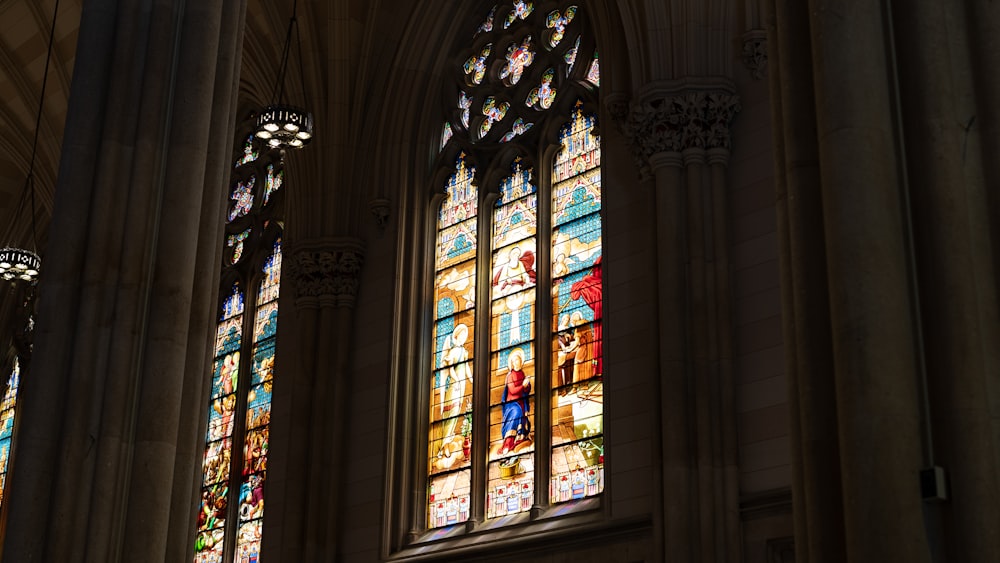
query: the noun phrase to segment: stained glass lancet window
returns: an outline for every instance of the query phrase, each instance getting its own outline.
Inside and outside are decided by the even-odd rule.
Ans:
[[[491,297],[490,441],[487,492],[487,518],[512,514],[530,509],[534,503],[534,462],[533,419],[535,397],[531,382],[535,380],[536,354],[535,346],[536,260],[537,194],[531,178],[531,171],[523,167],[520,160],[515,160],[511,174],[502,182],[493,219]]]
[[[534,510],[576,501],[583,508],[597,506],[587,500],[604,492],[602,195],[600,149],[596,115],[599,75],[596,43],[586,34],[587,16],[578,6],[566,4],[538,13],[530,1],[501,2],[471,23],[473,41],[455,57],[454,88],[446,92],[446,104],[453,109],[442,121],[439,164],[449,175],[437,220],[433,299],[433,361],[428,371],[429,403],[426,527],[432,529],[483,519],[490,526],[531,519]],[[544,150],[555,141],[559,145],[554,156]],[[473,178],[489,178],[493,184],[479,186]],[[472,339],[477,330],[489,338]]]
[[[552,380],[552,449],[550,494],[552,503],[596,495],[603,490],[603,347],[602,314],[603,292],[601,261],[602,256],[600,146],[593,132],[595,120],[576,107],[570,121],[560,132],[561,149],[556,157],[552,173],[552,267],[553,287],[552,352],[554,358]]]
[[[438,216],[435,261],[434,330],[434,359],[432,369],[430,397],[430,422],[428,462],[428,521],[435,527],[467,521],[469,516],[471,484],[471,454],[473,379],[477,243],[477,188],[474,182],[475,169],[467,164],[465,155],[460,155],[446,187],[446,195]]]
[[[280,152],[257,152],[252,140],[242,148],[231,182],[230,205],[225,217],[225,238],[223,242],[222,284],[212,363],[210,369],[211,381],[195,543],[194,563],[246,563],[258,561],[262,537],[269,439],[271,395],[274,376],[281,261],[281,215],[284,179]]]
[[[15,358],[0,404],[0,506],[2,506],[6,489],[6,480],[12,447],[14,428],[16,402],[20,376],[20,366],[18,360]]]

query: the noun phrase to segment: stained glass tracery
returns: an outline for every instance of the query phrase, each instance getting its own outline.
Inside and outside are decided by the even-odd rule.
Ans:
[[[233,203],[228,216],[228,220],[232,221],[249,213],[253,205],[253,190],[256,178],[252,176],[248,180],[242,181],[238,181],[232,192],[230,198]]]
[[[568,24],[572,21],[576,14],[577,6],[569,6],[562,15],[558,10],[550,12],[546,17],[546,25],[551,31],[548,41],[550,47],[556,47],[563,38]]]
[[[506,52],[506,63],[501,69],[499,75],[508,85],[514,85],[518,83],[526,69],[531,65],[535,58],[531,36],[529,35],[519,44],[515,42],[510,45]]]

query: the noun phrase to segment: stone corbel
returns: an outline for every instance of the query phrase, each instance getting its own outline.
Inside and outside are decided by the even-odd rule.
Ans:
[[[767,50],[767,42],[766,31],[762,29],[753,29],[743,34],[742,61],[751,72],[752,77],[756,80],[761,80],[766,76],[768,59]]]
[[[384,232],[389,220],[390,212],[390,201],[385,198],[377,198],[369,201],[369,209],[374,217],[379,230]]]
[[[364,254],[361,241],[353,238],[337,238],[316,240],[295,244],[290,253],[290,259],[287,264],[289,277],[294,291],[296,305],[300,307],[317,307],[324,306],[351,307],[355,304]]]

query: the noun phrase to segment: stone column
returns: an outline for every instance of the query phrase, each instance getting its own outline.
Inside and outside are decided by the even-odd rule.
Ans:
[[[361,240],[351,238],[323,238],[293,243],[290,249],[289,272],[295,305],[294,332],[297,336],[296,346],[302,346],[315,360],[288,371],[292,379],[286,387],[291,389],[282,402],[296,406],[287,410],[287,419],[274,419],[276,433],[289,440],[288,453],[281,457],[288,465],[278,468],[281,485],[273,492],[283,496],[284,511],[270,521],[265,519],[265,543],[272,529],[274,537],[281,537],[282,552],[270,551],[275,560],[333,561],[339,536],[340,495],[346,475],[346,463],[337,455],[347,449],[348,402],[351,386],[348,375],[349,345],[352,333],[353,313],[364,255]],[[290,346],[279,350],[279,357],[289,358]]]
[[[988,141],[976,121],[996,111],[997,98],[983,106],[977,98],[973,77],[972,50],[978,49],[965,41],[962,6],[923,0],[896,0],[892,5],[901,116],[901,137],[905,139],[906,176],[904,186],[909,194],[914,251],[919,284],[921,342],[926,360],[927,402],[933,433],[926,446],[925,464],[943,467],[951,484],[947,502],[930,505],[941,515],[948,560],[967,561],[990,560],[1000,551],[1000,445],[992,427],[999,419],[1000,391],[996,376],[1000,360],[996,267],[990,241],[989,192],[993,192],[983,158],[996,163],[996,154],[977,150]],[[940,22],[957,22],[953,27]]]
[[[739,536],[734,393],[731,364],[731,323],[729,299],[728,241],[726,228],[725,165],[728,159],[729,123],[740,107],[730,84],[706,79],[703,85],[691,80],[651,85],[630,108],[623,100],[612,98],[608,105],[631,144],[639,168],[645,175],[651,170],[655,179],[659,300],[660,371],[658,375],[662,481],[658,484],[664,513],[657,515],[661,531],[663,553],[678,561],[739,561]]]
[[[830,329],[830,315],[819,169],[809,30],[802,22],[808,17],[808,6],[794,0],[777,0],[774,12],[776,23],[770,30],[772,115],[776,160],[776,193],[781,253],[784,338],[786,349],[793,459],[793,500],[795,513],[796,557],[811,563],[844,561],[845,554],[834,368]]]
[[[169,545],[182,536],[192,537],[191,522],[195,502],[191,474],[195,450],[184,406],[203,394],[208,364],[206,346],[212,303],[195,295],[211,284],[221,237],[219,215],[225,193],[221,179],[229,151],[244,7],[242,0],[139,5],[97,0],[84,8],[52,226],[54,236],[47,251],[40,306],[33,376],[23,387],[18,466],[11,473],[10,517],[4,555],[10,561],[164,561],[175,552]]]

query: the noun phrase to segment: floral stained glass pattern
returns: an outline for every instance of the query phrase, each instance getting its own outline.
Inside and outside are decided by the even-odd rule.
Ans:
[[[243,155],[234,162],[234,169],[242,165],[255,161],[259,156],[259,151],[256,150],[253,144],[253,137],[251,134],[246,140],[243,147]]]
[[[479,34],[491,32],[494,27],[494,19],[497,8],[495,5],[490,11],[482,24],[478,27],[474,37],[479,35]]]
[[[253,346],[249,392],[247,396],[246,429],[243,447],[242,480],[239,493],[239,527],[236,546],[236,563],[259,560],[264,510],[264,489],[266,478],[271,401],[278,308],[277,300],[280,286],[281,252],[281,239],[274,243],[273,251],[263,266],[263,276],[257,295],[253,334]]]
[[[453,131],[450,122],[445,122],[442,128],[441,140],[440,145],[440,150],[443,150],[446,145],[453,135]]]
[[[599,59],[598,54],[595,50],[594,57],[588,70],[586,79],[591,83],[596,86],[600,86],[600,78]]]
[[[464,65],[465,74],[468,82],[473,85],[481,84],[486,73],[486,60],[490,55],[492,48],[492,44],[486,44],[478,55],[474,55],[468,59]]]
[[[6,481],[11,453],[13,438],[17,395],[19,386],[20,368],[19,361],[15,358],[0,404],[0,506],[2,506],[6,493]]]
[[[470,514],[472,413],[475,311],[476,246],[478,190],[474,182],[475,168],[468,166],[464,153],[457,158],[455,169],[446,186],[446,195],[438,216],[435,261],[434,316],[434,348],[430,396],[430,425],[428,437],[428,470],[427,521],[430,528],[443,527],[468,520]]]
[[[270,202],[271,197],[282,187],[284,176],[284,169],[276,169],[273,164],[268,164],[267,169],[265,188],[263,200],[263,204],[266,205]]]
[[[231,294],[224,300],[221,317],[217,326],[214,357],[212,364],[212,382],[208,418],[208,424],[201,485],[201,500],[197,517],[197,535],[195,543],[195,563],[218,563],[222,562],[229,503],[231,499],[229,487],[230,469],[233,452],[233,434],[236,421],[236,408],[238,388],[244,305],[244,293],[238,283],[233,285]]]
[[[247,229],[241,232],[229,235],[227,238],[227,246],[231,249],[231,253],[230,263],[234,265],[239,262],[242,257],[244,248],[244,244],[250,235],[251,229]]]
[[[556,91],[552,83],[556,72],[553,68],[549,68],[543,73],[540,85],[530,91],[524,105],[545,109],[550,108],[555,99]]]
[[[570,75],[575,64],[581,41],[581,37],[577,37],[573,47],[567,50],[563,57],[566,64],[566,76]]]
[[[506,54],[506,61],[500,70],[499,75],[506,85],[511,86],[517,84],[525,71],[532,63],[536,57],[532,47],[532,39],[530,35],[525,37],[521,44],[513,43],[508,47]]]
[[[518,19],[524,20],[533,12],[533,3],[523,0],[519,0],[514,2],[513,10],[509,13],[504,23],[504,29],[508,28]]]
[[[510,131],[501,138],[501,143],[505,143],[509,142],[519,135],[523,134],[533,126],[533,123],[525,123],[522,117],[518,117],[514,122]]]
[[[552,221],[553,226],[552,249],[552,373],[553,389],[551,395],[552,450],[550,489],[550,501],[554,503],[596,495],[604,490],[603,424],[603,296],[601,223],[600,142],[593,132],[596,122],[594,117],[585,115],[578,103],[570,121],[560,132],[561,149],[553,166]]]
[[[472,98],[463,91],[459,96],[458,106],[461,111],[461,118],[463,125],[467,128],[469,127],[470,113],[472,102]]]
[[[485,137],[491,129],[493,124],[503,120],[510,106],[509,102],[499,101],[493,95],[486,98],[483,106],[482,113],[485,118],[480,127],[480,137]]]
[[[486,512],[488,518],[510,515],[530,509],[534,502],[534,406],[535,353],[536,257],[537,201],[536,188],[531,181],[531,171],[523,167],[519,158],[512,164],[512,174],[500,185],[501,195],[494,210],[491,288],[491,323],[490,345],[491,353],[489,435]]]
[[[558,10],[550,12],[546,17],[546,27],[551,30],[548,40],[550,47],[556,47],[564,37],[566,28],[576,15],[577,6],[569,6],[562,15]]]
[[[251,210],[254,201],[253,194],[253,190],[255,182],[255,177],[250,177],[248,181],[238,181],[229,198],[233,201],[228,217],[230,222],[239,217],[245,216]]]

